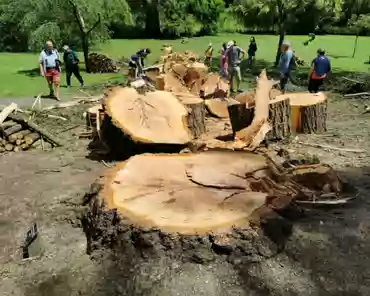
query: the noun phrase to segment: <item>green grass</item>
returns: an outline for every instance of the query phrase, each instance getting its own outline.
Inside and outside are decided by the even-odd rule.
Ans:
[[[309,63],[316,54],[317,47],[321,47],[325,48],[332,61],[334,71],[347,72],[345,71],[366,72],[369,70],[369,65],[365,64],[369,59],[370,51],[370,38],[366,37],[360,37],[356,57],[352,59],[352,53],[355,36],[317,36],[315,40],[307,46],[303,46],[303,42],[307,40],[307,36],[287,36],[287,39],[291,41],[294,49],[299,57]],[[0,98],[32,97],[42,92],[47,92],[45,80],[39,76],[37,71],[32,72],[37,76],[30,76],[29,72],[38,67],[38,54],[22,54],[0,53]],[[148,59],[148,64],[154,62],[160,55],[161,46],[166,43],[171,43],[175,51],[181,51],[190,50],[197,53],[202,54],[210,41],[218,51],[222,43],[231,40],[236,40],[238,44],[246,49],[248,45],[250,36],[237,34],[218,35],[219,36],[192,38],[185,44],[181,44],[181,40],[111,40],[96,47],[93,51],[97,51],[105,54],[114,59],[127,58],[141,48],[147,47],[152,49],[153,54]],[[258,45],[257,60],[263,60],[267,62],[273,62],[275,57],[278,36],[259,35],[256,37]],[[123,73],[113,74],[89,74],[83,73],[87,85],[92,86],[103,85],[107,83],[124,81]],[[62,97],[68,97],[77,92],[78,82],[73,78],[72,82],[76,87],[69,90],[62,88]],[[65,83],[65,77],[63,72],[61,79],[63,86]]]

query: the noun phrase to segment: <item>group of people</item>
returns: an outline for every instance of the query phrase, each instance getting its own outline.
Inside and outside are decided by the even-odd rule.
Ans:
[[[220,69],[221,75],[229,79],[230,83],[231,92],[234,92],[234,80],[236,80],[236,86],[237,92],[243,92],[240,88],[241,76],[240,64],[245,57],[246,53],[239,45],[238,47],[235,40],[227,43],[223,43],[220,52]],[[325,50],[320,48],[317,52],[317,57],[314,58],[311,64],[311,68],[308,74],[309,81],[308,84],[308,90],[312,93],[317,93],[324,80],[331,71],[331,64],[329,59],[325,54]],[[279,62],[280,80],[279,86],[282,92],[285,92],[287,83],[291,77],[292,71],[297,67],[298,59],[295,55],[290,42],[288,41],[284,41],[281,47],[281,54]],[[251,67],[256,57],[257,48],[258,49],[255,37],[251,37],[247,53],[248,57],[247,63]],[[213,47],[211,42],[205,52],[205,62],[208,66],[212,64],[213,56]]]
[[[62,64],[58,50],[54,46],[53,42],[49,40],[46,42],[45,47],[41,52],[39,62],[40,60],[40,72],[41,76],[45,77],[50,91],[49,96],[54,98],[60,101],[60,82],[61,64]],[[63,60],[66,72],[66,79],[67,87],[70,88],[71,86],[71,77],[73,73],[79,81],[82,87],[84,87],[84,81],[80,73],[79,66],[79,60],[77,54],[66,45],[62,47],[64,51]]]
[[[236,79],[236,92],[242,92],[240,85],[242,79],[240,65],[246,54],[245,50],[238,46],[235,40],[223,43],[220,52],[220,61],[221,75],[229,79],[231,92],[235,92],[234,83]],[[50,96],[59,99],[61,64],[60,56],[52,41],[47,41],[45,48],[40,55],[40,72],[42,76],[46,78],[50,92]],[[329,59],[325,54],[325,49],[319,49],[316,56],[311,64],[311,68],[308,74],[309,81],[308,86],[309,92],[314,93],[318,92],[320,87],[327,76],[331,71],[331,64]],[[286,86],[296,65],[296,58],[290,42],[284,41],[281,48],[281,54],[279,63],[280,79],[280,89],[285,93]],[[63,56],[63,60],[66,72],[66,78],[67,88],[71,87],[71,77],[73,73],[80,83],[84,88],[84,81],[80,73],[79,66],[79,60],[76,52],[69,48],[66,44],[63,48],[64,52]],[[140,50],[131,56],[129,64],[136,78],[145,73],[144,68],[144,60],[152,51],[148,48]],[[251,36],[249,47],[247,52],[248,56],[247,62],[250,67],[255,60],[257,49],[256,39]],[[213,46],[211,42],[205,52],[205,63],[211,66],[213,59]]]
[[[308,73],[308,91],[311,93],[317,93],[326,78],[331,71],[331,64],[330,60],[326,55],[326,53],[324,49],[321,48],[317,50],[317,57],[314,58],[311,63],[311,67]],[[281,48],[281,54],[279,63],[280,79],[280,89],[285,93],[286,85],[290,78],[292,70],[296,67],[296,58],[290,42],[288,41],[284,41]]]
[[[236,80],[236,91],[241,93],[240,84],[242,79],[240,65],[246,54],[245,50],[238,46],[235,40],[232,40],[227,43],[223,43],[220,52],[220,63],[221,75],[228,78],[230,82],[231,92],[235,92],[234,85],[234,80]],[[248,51],[248,64],[250,67],[253,63],[257,50],[257,44],[255,38],[251,37],[249,46]],[[213,59],[213,51],[214,51],[212,43],[210,43],[207,48],[205,52],[205,64],[211,67]]]

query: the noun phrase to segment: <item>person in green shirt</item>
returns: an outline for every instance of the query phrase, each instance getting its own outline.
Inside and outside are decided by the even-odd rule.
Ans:
[[[73,73],[75,76],[79,81],[81,85],[81,87],[84,87],[84,81],[80,73],[79,66],[79,60],[77,55],[74,51],[70,49],[68,45],[63,46],[64,52],[63,58],[66,71],[66,77],[67,87],[70,88],[71,86],[71,77]]]

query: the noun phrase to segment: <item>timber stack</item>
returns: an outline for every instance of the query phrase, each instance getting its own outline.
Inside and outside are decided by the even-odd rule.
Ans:
[[[0,153],[25,151],[24,150],[43,148],[43,149],[51,147],[62,146],[61,141],[57,139],[50,133],[30,120],[18,114],[11,114],[17,110],[17,104],[12,103],[0,112]]]
[[[92,73],[118,73],[120,69],[116,64],[116,62],[108,57],[102,54],[95,53],[91,53],[90,55],[89,53],[89,59],[90,69]]]

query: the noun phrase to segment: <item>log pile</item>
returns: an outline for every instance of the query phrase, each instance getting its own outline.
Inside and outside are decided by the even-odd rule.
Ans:
[[[115,73],[119,72],[120,68],[116,65],[115,61],[106,56],[102,54],[95,53],[91,53],[90,55],[89,53],[89,59],[90,69],[92,73]]]
[[[26,150],[34,148],[41,148],[42,146],[41,134],[31,128],[26,124],[17,122],[13,120],[7,120],[0,125],[0,153],[15,151],[13,152],[17,152]],[[45,143],[47,142],[45,139]]]
[[[45,149],[47,147],[62,146],[62,143],[47,131],[30,120],[18,114],[12,114],[18,108],[16,104],[12,103],[0,112],[0,153],[13,152],[11,151],[17,152],[37,148],[41,148]]]

